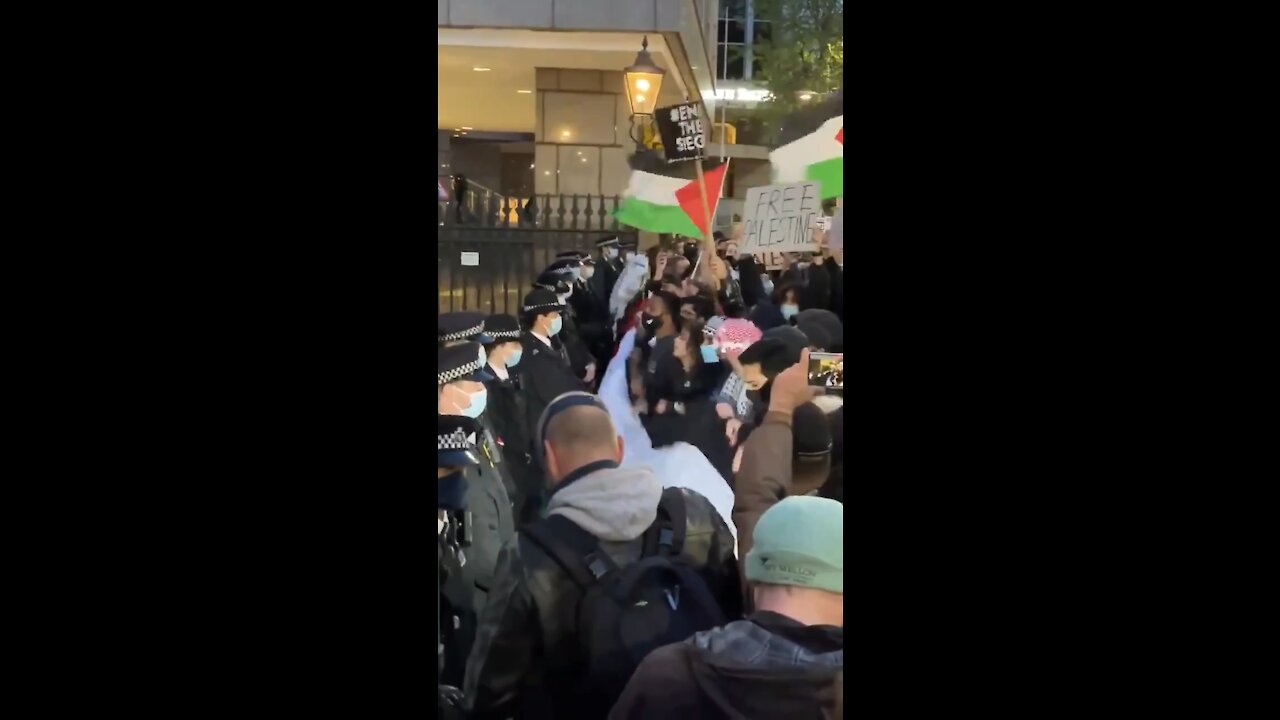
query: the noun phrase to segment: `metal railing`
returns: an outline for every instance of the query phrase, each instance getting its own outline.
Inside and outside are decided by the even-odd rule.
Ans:
[[[613,215],[620,201],[619,196],[583,195],[536,195],[524,199],[508,197],[486,189],[479,191],[469,188],[460,208],[455,197],[445,201],[437,200],[439,225],[460,225],[491,228],[516,228],[597,231],[621,231],[630,229],[617,222]]]

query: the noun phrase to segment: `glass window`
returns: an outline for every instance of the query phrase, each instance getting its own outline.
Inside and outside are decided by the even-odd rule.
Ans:
[[[742,51],[742,46],[729,46],[730,50],[725,68],[724,75],[725,79],[744,79],[744,59]]]
[[[595,147],[560,146],[558,150],[559,194],[600,194],[600,149]]]
[[[769,22],[756,20],[753,25],[753,40],[757,42],[770,40],[771,35],[771,26]]]
[[[746,25],[744,20],[729,20],[727,24],[726,42],[740,44],[745,42],[745,31]]]
[[[615,101],[618,96],[613,94],[603,94],[543,92],[543,101],[545,126],[539,139],[544,142],[610,145],[615,142]]]

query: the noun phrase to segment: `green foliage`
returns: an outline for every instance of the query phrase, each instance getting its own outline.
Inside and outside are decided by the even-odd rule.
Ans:
[[[770,135],[775,138],[780,120],[819,100],[819,95],[839,89],[843,83],[843,0],[754,0],[757,22],[768,22],[768,36],[756,39],[753,51],[762,66],[756,75],[773,97],[758,107],[758,116],[768,126]],[[800,100],[802,93],[817,93],[808,101]]]

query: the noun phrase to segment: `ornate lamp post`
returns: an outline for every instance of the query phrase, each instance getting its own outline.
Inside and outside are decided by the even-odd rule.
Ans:
[[[642,41],[642,48],[632,65],[624,68],[625,89],[631,113],[631,139],[637,143],[637,155],[644,153],[643,139],[640,135],[645,117],[652,117],[666,71],[655,64],[648,51],[647,34]]]

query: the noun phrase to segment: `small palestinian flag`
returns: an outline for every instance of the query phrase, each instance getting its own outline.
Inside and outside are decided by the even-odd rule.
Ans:
[[[682,235],[690,237],[701,237],[707,234],[704,210],[697,181],[670,177],[634,170],[623,198],[613,214],[619,222],[641,230]],[[728,162],[704,172],[704,176],[708,206],[713,216],[721,193],[725,174]]]
[[[826,120],[816,131],[785,145],[769,153],[775,184],[810,181],[821,182],[821,194],[823,199],[843,196],[843,115]]]

